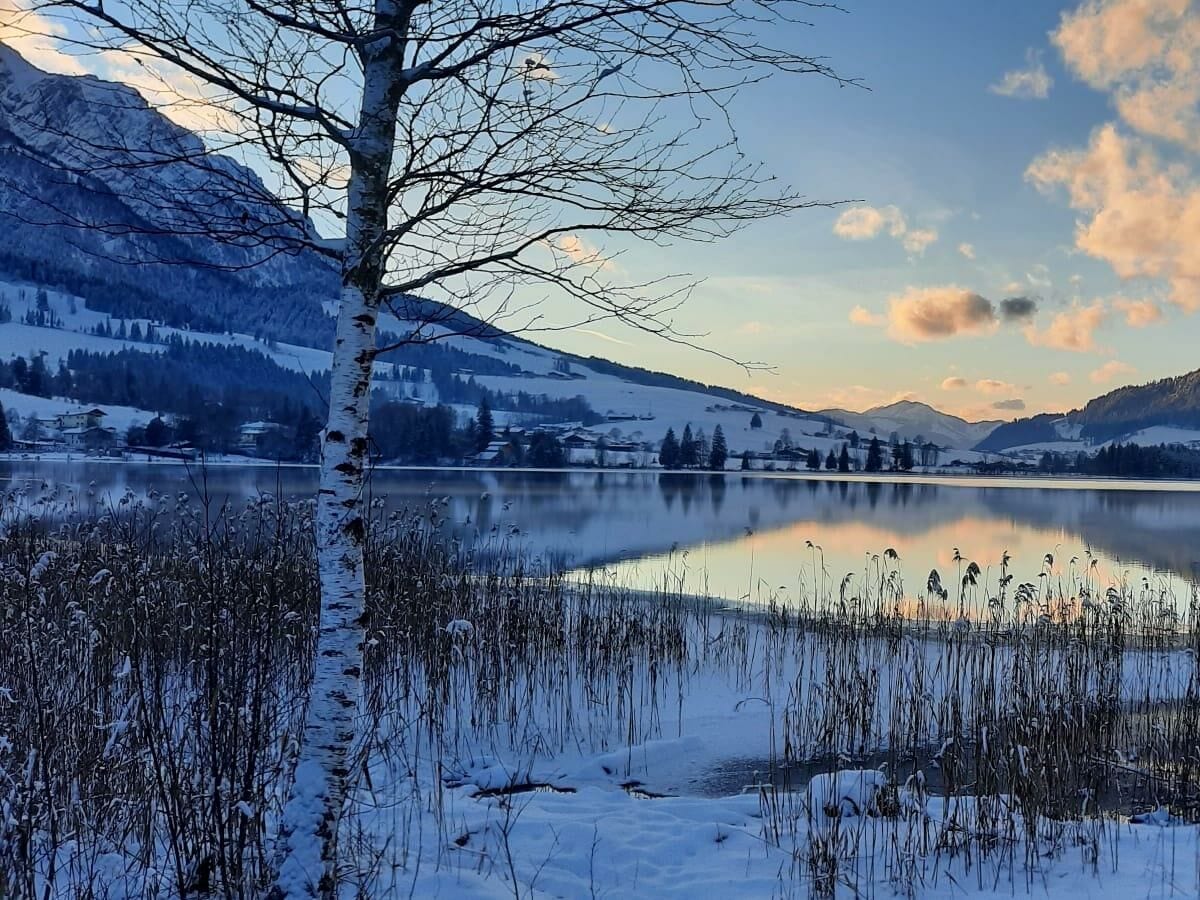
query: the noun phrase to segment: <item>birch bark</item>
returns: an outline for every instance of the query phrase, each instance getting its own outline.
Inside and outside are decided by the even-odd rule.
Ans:
[[[394,151],[397,111],[404,88],[401,10],[395,0],[375,0],[375,33],[388,35],[364,48],[361,109],[357,128],[351,140],[345,247],[330,391],[330,409],[324,438],[316,526],[321,603],[314,672],[295,777],[283,817],[283,854],[274,893],[285,898],[334,897],[339,883],[337,834],[345,800],[354,787],[363,662],[364,564],[365,512],[362,501],[368,449],[367,429],[378,310],[385,264],[383,239],[387,226],[389,177]]]

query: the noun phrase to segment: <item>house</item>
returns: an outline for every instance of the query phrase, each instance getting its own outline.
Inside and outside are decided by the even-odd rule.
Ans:
[[[284,437],[285,427],[279,423],[263,421],[246,422],[239,427],[238,448],[245,453],[252,454],[258,453],[275,440]]]
[[[116,428],[109,428],[98,426],[76,427],[60,429],[59,434],[63,441],[69,449],[87,450],[107,450],[117,445]]]
[[[64,432],[69,430],[98,428],[102,426],[102,420],[108,415],[99,407],[72,411],[60,414],[53,418],[55,431]]]
[[[596,437],[584,431],[574,431],[565,435],[562,439],[563,447],[569,450],[572,449],[589,448],[594,446],[596,442]]]
[[[517,463],[519,451],[516,442],[512,440],[495,440],[490,442],[484,450],[470,457],[472,465],[491,466],[505,466]]]

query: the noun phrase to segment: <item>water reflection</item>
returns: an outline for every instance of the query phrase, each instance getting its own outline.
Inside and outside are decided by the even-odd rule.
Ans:
[[[895,548],[911,583],[922,582],[931,567],[952,572],[955,548],[987,570],[1008,550],[1019,578],[1035,576],[1045,553],[1054,553],[1056,572],[1064,576],[1084,565],[1088,551],[1103,559],[1097,571],[1102,579],[1117,578],[1129,568],[1139,577],[1145,568],[1190,580],[1200,569],[1200,494],[1193,486],[1131,483],[958,480],[932,483],[908,478],[896,481],[609,471],[549,472],[460,470],[376,470],[369,489],[388,509],[415,508],[437,501],[455,534],[469,541],[512,542],[578,566],[614,566],[631,579],[659,578],[669,565],[705,573],[711,591],[730,598],[745,596],[757,583],[794,591],[814,577],[822,559],[832,578],[863,569],[867,557]],[[235,502],[264,491],[292,498],[312,497],[317,482],[314,469],[281,467],[214,467],[203,473],[177,466],[21,461],[0,464],[0,477],[30,497],[46,492],[91,491],[96,499],[117,498],[127,490],[143,496],[151,490],[196,494],[203,489],[217,502]],[[808,541],[820,547],[820,559],[807,546]]]

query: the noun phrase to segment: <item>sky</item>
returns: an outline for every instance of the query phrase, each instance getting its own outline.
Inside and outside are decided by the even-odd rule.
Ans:
[[[550,345],[730,386],[813,410],[833,406],[859,410],[900,399],[916,399],[977,421],[1072,409],[1116,386],[1180,374],[1200,364],[1200,0],[1030,0],[1007,4],[963,3],[959,0],[845,0],[842,10],[812,10],[808,27],[796,26],[779,38],[809,54],[826,56],[840,75],[861,80],[857,88],[810,76],[781,76],[740,94],[733,111],[744,151],[813,200],[839,204],[754,224],[721,244],[622,248],[614,263],[615,276],[633,281],[680,271],[704,279],[675,320],[679,329],[701,335],[698,342],[736,360],[770,367],[749,372],[713,356],[608,324],[547,336]],[[105,76],[136,81],[138,68],[101,60],[56,60],[44,44],[15,43],[39,65],[70,71],[101,64]],[[23,0],[0,0],[0,39],[6,39],[3,14]]]

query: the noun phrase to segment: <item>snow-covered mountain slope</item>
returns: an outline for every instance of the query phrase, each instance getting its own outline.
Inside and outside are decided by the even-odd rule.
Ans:
[[[1002,423],[998,421],[969,422],[961,418],[940,411],[924,403],[913,401],[899,401],[892,404],[873,408],[861,413],[838,409],[824,409],[819,413],[858,431],[860,435],[869,433],[872,429],[885,440],[895,431],[902,439],[931,441],[941,446],[960,448],[973,448]]]
[[[1089,453],[1112,443],[1165,444],[1193,444],[1200,435],[1200,369],[1189,373],[1145,384],[1123,386],[1093,399],[1082,408],[1063,414],[1043,414],[1013,421],[997,428],[977,445],[978,450],[1025,454],[1050,450],[1058,452],[1081,451]]]
[[[300,252],[314,232],[310,223],[275,200],[255,172],[224,155],[209,152],[200,138],[153,110],[134,88],[88,76],[45,74],[0,42],[0,170],[8,183],[0,196],[18,219],[35,226],[68,221],[76,213],[93,226],[93,238],[103,238],[105,254],[134,261],[165,256],[168,260],[237,269],[255,264],[250,277],[257,283],[289,284],[333,273],[332,267],[313,252]]]

